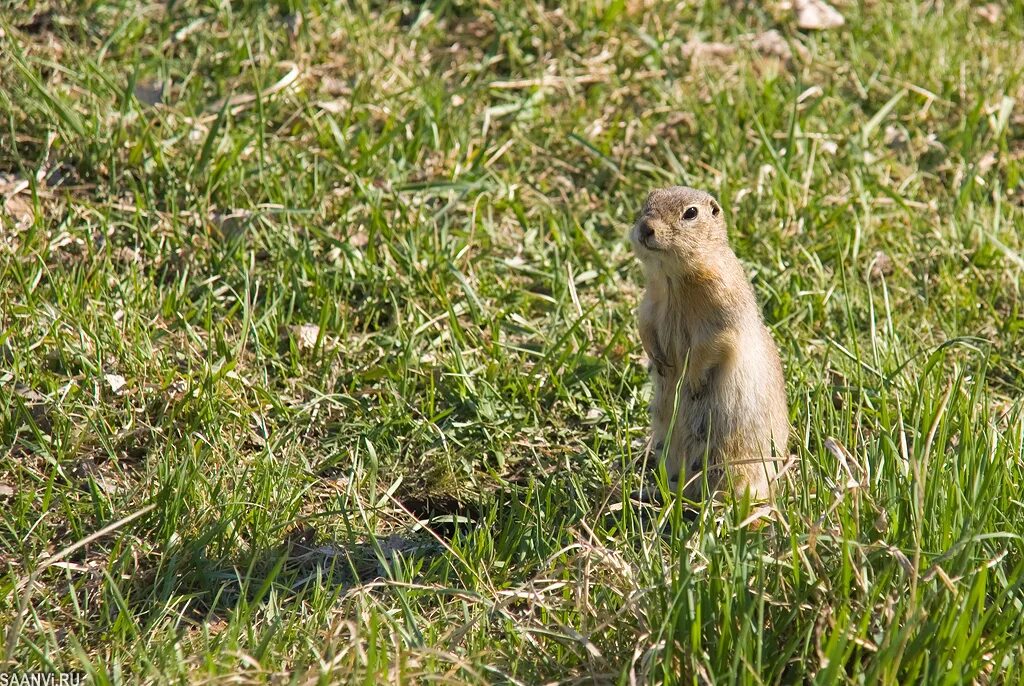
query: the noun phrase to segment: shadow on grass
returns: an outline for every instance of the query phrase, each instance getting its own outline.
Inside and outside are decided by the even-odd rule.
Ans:
[[[433,562],[448,555],[447,542],[476,523],[476,505],[453,500],[424,497],[402,501],[402,507],[420,523],[385,535],[354,534],[349,538],[334,538],[323,535],[311,524],[295,526],[284,534],[280,543],[235,558],[215,556],[216,541],[227,535],[227,526],[219,524],[197,539],[183,542],[147,580],[136,580],[157,604],[165,604],[173,597],[188,597],[190,610],[184,615],[190,624],[215,623],[228,619],[244,609],[265,604],[273,591],[276,598],[300,600],[311,590],[326,590],[337,598],[355,589],[384,586],[383,582],[402,579],[408,581]]]

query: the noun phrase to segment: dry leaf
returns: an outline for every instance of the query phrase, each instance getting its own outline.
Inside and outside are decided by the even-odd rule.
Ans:
[[[119,489],[119,485],[107,475],[93,457],[84,457],[71,462],[69,471],[71,476],[80,482],[78,487],[86,489],[90,480],[94,483],[99,491],[108,495],[116,493]]]
[[[637,17],[642,14],[654,5],[654,0],[627,0],[625,10],[628,17]]]
[[[47,186],[52,188],[64,186],[80,182],[79,176],[77,171],[73,165],[66,161],[50,167],[46,168],[40,170],[40,174]]]
[[[693,39],[682,46],[682,53],[684,57],[693,61],[698,62],[712,60],[721,60],[731,57],[735,54],[736,50],[735,46],[724,43],[716,42],[705,42],[695,39]]]
[[[751,47],[763,56],[768,57],[773,57],[786,62],[790,61],[793,56],[791,47],[782,34],[776,30],[773,29],[757,35],[750,42]],[[803,58],[805,51],[802,45],[796,43],[798,53]]]
[[[363,248],[367,246],[369,242],[369,233],[363,228],[361,227],[348,237],[348,241],[354,248]]]
[[[875,530],[879,533],[884,533],[888,530],[889,524],[889,518],[887,513],[884,509],[880,509],[874,523]]]
[[[254,93],[239,94],[218,101],[212,105],[211,111],[218,111],[226,105],[231,108],[231,112],[236,115],[259,100],[264,100],[280,92],[288,90],[298,82],[301,72],[297,65],[292,64],[290,70],[274,84],[260,92],[258,96]]]
[[[22,195],[15,195],[6,199],[3,205],[3,215],[9,219],[19,229],[25,229],[31,224],[35,215],[33,205],[30,198]]]
[[[988,3],[975,9],[976,14],[981,18],[993,25],[999,23],[1002,17],[1002,7],[997,3]]]
[[[185,392],[187,389],[187,382],[183,379],[175,379],[165,390],[165,394],[168,400],[178,400],[184,397]]]
[[[19,383],[15,385],[15,394],[22,398],[27,404],[38,403],[45,401],[46,397],[28,386]]]
[[[223,237],[227,239],[235,238],[243,232],[253,214],[251,211],[238,209],[225,212],[215,211],[211,217],[211,221]]]
[[[0,173],[0,195],[8,196],[12,196],[16,195],[29,187],[29,181],[20,177],[10,174],[6,174]]]
[[[677,111],[668,115],[664,123],[665,126],[677,130],[683,130],[688,133],[693,135],[697,130],[697,124],[696,119],[693,113],[688,111]]]
[[[335,77],[329,76],[325,76],[320,81],[321,89],[333,96],[351,95],[352,89],[348,83]]]
[[[205,623],[205,627],[210,636],[215,637],[229,627],[227,621],[221,618],[216,618]]]
[[[844,17],[830,5],[822,0],[795,0],[794,5],[797,16],[797,24],[799,28],[807,30],[825,30],[840,27],[845,23]]]
[[[11,486],[5,483],[0,482],[0,498],[9,498],[15,496],[15,489]]]
[[[15,394],[22,398],[32,420],[40,431],[45,434],[49,434],[52,427],[52,408],[47,400],[46,396],[23,384],[15,383]]]
[[[30,181],[13,175],[0,174],[0,210],[0,214],[8,219],[19,229],[24,229],[32,223],[35,213],[31,195],[23,192],[30,188]],[[0,228],[4,224],[0,222]]]
[[[884,142],[887,147],[895,149],[902,149],[907,147],[908,140],[902,129],[893,125],[888,125],[885,130],[884,135]]]
[[[126,246],[122,246],[114,250],[112,256],[115,261],[122,264],[137,264],[141,262],[141,259],[137,251],[130,247]]]
[[[1024,180],[1017,187],[1017,188],[1009,193],[1008,198],[1014,205],[1024,208]]]
[[[293,334],[296,339],[297,345],[300,350],[309,350],[314,348],[320,335],[320,327],[314,324],[305,324],[293,327]]]
[[[838,391],[834,391],[832,396],[832,400],[833,408],[837,411],[841,411],[845,405],[844,396]]]
[[[142,81],[136,83],[134,90],[135,97],[142,103],[147,106],[154,106],[163,102],[164,84],[162,81]]]
[[[177,30],[173,36],[173,41],[176,43],[181,43],[191,35],[199,30],[207,20],[204,18],[199,18],[194,20],[185,26]]]
[[[116,395],[120,395],[127,383],[125,378],[123,376],[116,374],[105,374],[104,377],[112,392]]]
[[[315,103],[317,107],[327,112],[334,114],[340,114],[346,112],[350,107],[349,101],[343,98],[340,98],[332,101],[319,101]]]
[[[286,15],[283,20],[290,40],[294,41],[297,37],[300,30],[303,24],[303,15],[297,12]]]
[[[869,267],[869,278],[873,281],[877,281],[889,275],[893,272],[894,267],[892,259],[885,253],[881,251],[877,251],[873,257]]]
[[[978,162],[978,172],[983,175],[988,173],[996,164],[997,160],[997,156],[995,151],[988,151]]]

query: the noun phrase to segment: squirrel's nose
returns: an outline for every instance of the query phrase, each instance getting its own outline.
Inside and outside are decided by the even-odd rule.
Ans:
[[[649,238],[653,237],[654,231],[646,219],[642,218],[638,223],[638,236],[641,241],[645,241]]]

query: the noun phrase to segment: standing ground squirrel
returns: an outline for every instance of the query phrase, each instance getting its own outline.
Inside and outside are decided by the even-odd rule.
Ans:
[[[652,443],[672,482],[684,481],[683,496],[698,501],[703,493],[702,468],[708,466],[708,488],[712,492],[730,489],[739,496],[747,489],[753,499],[767,498],[790,431],[782,366],[774,341],[764,325],[754,292],[738,259],[729,246],[722,209],[710,193],[678,186],[651,191],[630,236],[635,252],[643,264],[648,286],[638,312],[640,335],[651,364],[654,391],[651,409]]]

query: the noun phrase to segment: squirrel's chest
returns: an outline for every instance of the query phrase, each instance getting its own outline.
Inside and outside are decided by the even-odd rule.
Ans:
[[[658,350],[670,364],[674,365],[682,362],[686,357],[693,343],[695,335],[699,336],[699,331],[685,309],[664,301],[652,300],[640,309],[640,326],[647,329]]]

